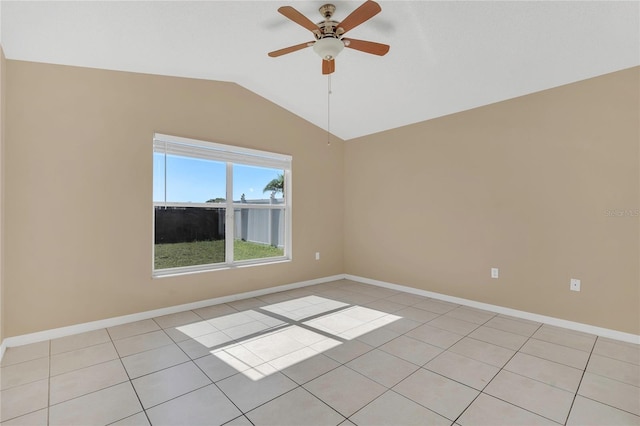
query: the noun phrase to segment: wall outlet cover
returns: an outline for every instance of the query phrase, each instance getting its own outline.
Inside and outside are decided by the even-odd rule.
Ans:
[[[499,278],[499,268],[491,268],[491,278]]]
[[[570,281],[570,290],[575,291],[580,291],[581,285],[581,280],[572,278]]]

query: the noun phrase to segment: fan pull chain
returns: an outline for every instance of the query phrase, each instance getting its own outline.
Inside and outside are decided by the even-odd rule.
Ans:
[[[330,110],[331,112],[330,105],[330,97],[332,93],[331,88],[331,74],[328,74],[328,82],[327,103],[327,145],[331,145],[330,136],[330,121],[331,115]]]

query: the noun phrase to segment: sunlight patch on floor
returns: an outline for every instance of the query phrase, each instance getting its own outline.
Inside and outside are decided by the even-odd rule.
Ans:
[[[178,327],[174,329],[209,349],[210,353],[254,381],[290,367],[338,346],[348,341],[386,326],[402,317],[373,309],[316,296],[306,296]]]

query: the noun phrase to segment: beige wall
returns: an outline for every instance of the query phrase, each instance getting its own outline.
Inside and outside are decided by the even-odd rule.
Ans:
[[[8,60],[0,72],[9,82],[0,93],[7,103],[4,145],[4,299],[4,337],[12,336],[346,272],[352,274],[636,334],[640,333],[639,217],[607,217],[606,210],[640,208],[639,67],[488,106],[327,147],[325,132],[235,84],[67,67]],[[293,262],[151,280],[151,137],[156,132],[221,142],[293,155]],[[567,290],[570,277],[583,279],[581,293]],[[499,280],[489,279],[489,267],[500,267]],[[321,251],[322,261],[314,261],[314,252]]]
[[[326,144],[326,132],[235,84],[68,67],[8,60],[6,64],[7,85],[6,173],[5,298],[6,337],[317,278],[343,273],[343,141]],[[293,262],[156,279],[151,278],[152,240],[152,137],[154,132],[177,135],[293,155]],[[314,252],[321,252],[321,261],[315,261]]]
[[[1,45],[0,48],[0,344],[5,336],[4,329],[5,324],[4,317],[4,249],[3,250],[4,242],[4,162],[4,133],[5,93],[5,67],[6,59]]]
[[[345,144],[345,272],[431,291],[636,334],[640,333],[639,217],[639,121],[640,67],[615,73],[426,122],[349,141]],[[568,291],[571,277],[582,279],[582,292]],[[608,218],[606,210],[633,209],[630,215]],[[500,267],[500,279],[490,280],[490,267]]]

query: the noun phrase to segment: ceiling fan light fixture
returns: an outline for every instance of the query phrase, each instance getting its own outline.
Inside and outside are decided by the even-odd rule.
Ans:
[[[316,53],[324,60],[332,60],[343,50],[345,46],[342,40],[332,37],[326,37],[318,40],[314,43],[313,48]]]
[[[335,72],[335,59],[342,50],[346,47],[366,53],[383,56],[389,51],[389,45],[363,40],[341,38],[345,33],[370,19],[381,11],[381,7],[373,0],[367,0],[354,10],[343,20],[339,22],[332,19],[335,8],[334,4],[324,4],[319,10],[324,19],[321,23],[315,23],[291,6],[283,6],[278,8],[278,12],[292,21],[313,33],[315,40],[295,45],[267,53],[271,57],[277,57],[313,46],[313,50],[322,58],[322,75],[329,75]]]

